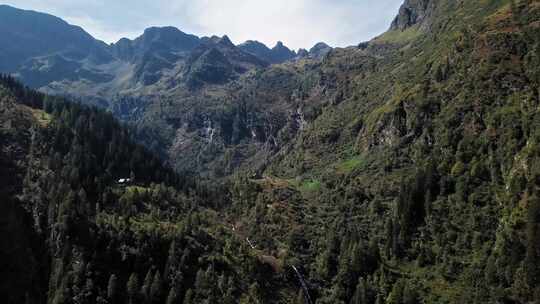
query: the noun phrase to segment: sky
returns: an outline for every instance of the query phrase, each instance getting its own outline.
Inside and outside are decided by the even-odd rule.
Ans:
[[[61,18],[72,24],[80,26],[95,37],[108,43],[115,42],[124,37],[132,39],[142,34],[145,28],[153,26],[174,26],[185,32],[199,36],[226,35],[236,44],[249,40],[258,40],[272,47],[278,40],[293,49],[308,48],[321,41],[336,47],[343,47],[357,44],[370,39],[387,30],[392,20],[396,15],[403,0],[12,0],[4,1],[0,2],[19,8],[49,13]]]

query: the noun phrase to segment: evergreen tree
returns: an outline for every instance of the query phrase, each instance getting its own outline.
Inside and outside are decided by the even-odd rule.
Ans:
[[[354,295],[351,301],[351,304],[368,304],[367,300],[366,285],[364,279],[360,277],[354,293]]]
[[[302,289],[300,289],[297,295],[295,300],[295,304],[305,304],[304,294]]]
[[[177,266],[177,258],[175,241],[171,242],[171,243],[169,248],[167,260],[164,271],[164,281],[169,281],[173,278],[170,277],[175,274],[175,269]]]
[[[169,292],[167,297],[166,304],[175,304],[177,301],[177,292],[175,287],[171,287],[170,291]]]
[[[403,289],[403,304],[416,304],[418,300],[417,301],[418,296],[415,290],[410,284],[411,283],[406,283]]]
[[[151,268],[150,268],[147,273],[145,277],[143,285],[141,291],[141,293],[144,299],[149,302],[151,301],[150,296],[150,290],[152,285],[153,279],[153,273]]]
[[[136,303],[137,299],[137,296],[139,292],[139,286],[137,274],[133,273],[132,273],[129,278],[126,286],[129,302],[130,303]]]
[[[194,294],[192,289],[188,289],[184,297],[184,300],[182,304],[195,304],[194,299]]]
[[[404,283],[403,280],[398,280],[393,286],[390,294],[387,301],[388,304],[402,304],[403,302]]]
[[[111,303],[115,303],[116,302],[117,286],[117,278],[115,274],[112,274],[109,279],[107,289],[107,296]]]
[[[526,231],[527,242],[525,262],[525,266],[527,277],[527,284],[533,289],[540,284],[540,208],[540,200],[535,192],[528,200],[527,222]]]
[[[159,271],[156,271],[151,285],[150,292],[150,298],[152,302],[156,303],[160,301],[161,297],[162,284],[161,277]]]

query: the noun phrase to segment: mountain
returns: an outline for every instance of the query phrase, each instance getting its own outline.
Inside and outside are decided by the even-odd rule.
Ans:
[[[321,42],[320,42],[316,44],[309,50],[309,56],[313,58],[321,59],[329,53],[332,49],[330,46],[325,43]]]
[[[145,30],[144,33],[133,41],[125,38],[112,45],[112,53],[118,58],[125,61],[135,61],[139,60],[148,54],[169,58],[177,52],[190,52],[201,43],[200,38],[196,36],[187,34],[182,32],[176,28],[172,27],[153,27]]]
[[[173,27],[157,27],[149,28],[139,37],[133,40],[124,38],[113,44],[109,45],[95,39],[79,27],[73,26],[54,16],[36,12],[22,10],[3,5],[0,7],[2,44],[6,46],[0,50],[0,71],[15,75],[27,84],[50,93],[59,93],[77,97],[84,97],[101,106],[107,106],[111,96],[122,95],[124,91],[137,91],[141,88],[165,82],[179,81],[188,86],[197,81],[188,75],[190,60],[200,55],[201,49],[214,49],[213,59],[222,54],[229,63],[222,60],[206,62],[218,66],[209,68],[222,69],[230,63],[232,71],[221,76],[225,80],[230,80],[252,69],[266,66],[266,64],[284,60],[290,51],[282,46],[276,48],[273,60],[269,62],[237,47],[230,43],[220,43],[216,37],[199,37],[184,33]]]
[[[24,87],[11,78],[2,76],[0,80],[0,162],[5,170],[1,170],[0,207],[0,296],[4,303],[31,303],[122,302],[127,299],[131,302],[151,301],[161,303],[184,299],[196,301],[203,299],[232,301],[249,295],[246,291],[252,283],[244,279],[257,273],[262,277],[269,268],[249,253],[247,248],[220,219],[208,217],[215,207],[224,206],[228,198],[215,182],[210,189],[202,182],[196,182],[187,175],[180,176],[170,170],[146,149],[132,141],[130,130],[107,113],[94,107],[86,107],[62,98],[47,96]],[[222,291],[210,297],[198,292],[199,285],[218,286],[218,276]],[[294,281],[290,278],[275,279],[270,283],[287,290]],[[253,265],[243,270],[237,265]]]
[[[95,71],[90,66],[95,65],[110,63],[113,59],[106,44],[95,39],[79,27],[70,25],[56,17],[41,13],[16,9],[2,4],[0,8],[0,42],[3,47],[0,51],[0,70],[4,72],[17,73],[30,85],[39,87],[59,79],[76,79],[84,77],[98,81],[108,80],[108,76]]]
[[[111,51],[120,61],[129,63],[134,65],[133,77],[135,81],[139,81],[146,85],[152,84],[158,81],[163,75],[163,71],[172,69],[179,60],[188,56],[191,51],[201,44],[200,39],[193,35],[186,34],[173,27],[164,27],[160,28],[154,27],[146,29],[144,33],[139,37],[132,41],[124,38],[111,46]]]
[[[13,100],[0,110],[2,141],[1,165],[9,171],[0,175],[9,206],[2,214],[2,255],[5,259],[0,290],[14,303],[47,297],[50,303],[178,303],[447,303],[534,303],[540,300],[540,251],[537,240],[540,236],[540,71],[540,1],[405,1],[388,32],[353,47],[330,49],[321,43],[312,54],[324,54],[322,59],[307,57],[271,65],[233,45],[227,37],[208,37],[171,67],[160,68],[156,83],[146,84],[136,79],[107,86],[66,81],[41,88],[59,93],[85,93],[81,101],[91,104],[102,98],[108,113],[41,95],[4,80],[3,98]],[[128,176],[134,176],[135,185],[117,183]],[[127,76],[132,63],[123,63]],[[121,118],[126,125],[119,124],[112,115]]]
[[[245,52],[252,54],[268,62],[272,61],[272,53],[271,49],[266,46],[266,45],[262,43],[257,41],[250,40],[238,45],[239,48]]]
[[[249,40],[237,46],[245,52],[252,54],[265,61],[272,64],[277,64],[285,62],[292,59],[296,57],[296,53],[285,46],[284,46],[282,42],[277,42],[276,46],[271,49],[262,43],[255,41]]]
[[[301,72],[288,63],[297,56],[280,42],[271,50],[261,44],[251,42],[236,47],[228,37],[198,37],[184,33],[174,27],[148,28],[141,36],[133,40],[123,39],[109,46],[98,42],[109,59],[104,63],[83,58],[77,61],[61,53],[29,58],[15,70],[5,70],[29,85],[49,94],[56,94],[66,96],[108,109],[118,117],[139,126],[142,140],[160,155],[171,160],[181,170],[196,170],[212,174],[217,162],[223,162],[223,152],[230,148],[221,145],[213,155],[201,159],[202,163],[187,161],[206,145],[206,130],[212,129],[216,136],[212,138],[212,145],[231,142],[240,149],[244,148],[242,141],[251,138],[248,151],[236,152],[245,155],[226,172],[243,163],[245,158],[257,157],[259,164],[273,148],[271,143],[288,120],[298,120],[290,115],[297,110],[292,105],[281,103],[281,109],[272,102],[267,102],[268,106],[279,111],[270,115],[278,125],[246,121],[253,118],[243,117],[232,113],[240,110],[235,102],[238,86],[247,88],[240,93],[250,100],[255,94],[246,92],[248,86],[253,93],[259,90],[254,86],[273,87],[284,81],[292,85],[287,91],[292,92],[293,84],[298,81]],[[320,44],[322,51],[314,48],[310,56],[304,58],[309,62],[305,69],[317,63],[330,49],[325,44]],[[5,7],[0,9],[7,15],[18,16],[26,11]],[[258,124],[256,131],[242,125],[243,131],[235,130],[240,124]],[[24,40],[24,35],[15,31],[11,41]],[[274,93],[265,93],[261,100],[271,100]],[[268,67],[272,63],[282,63],[289,66]],[[284,101],[290,97],[279,96]],[[264,52],[256,53],[257,47]],[[214,117],[212,122],[208,121],[209,117]],[[69,27],[65,22],[55,19]],[[30,50],[36,46],[27,46]],[[182,148],[188,150],[179,153]],[[249,44],[253,46],[249,52]],[[182,126],[189,126],[186,130]]]
[[[427,28],[431,21],[430,19],[435,7],[435,2],[428,0],[406,0],[404,4],[400,8],[398,15],[394,20],[391,25],[390,30],[404,30],[410,27],[415,25],[419,25],[422,27]]]

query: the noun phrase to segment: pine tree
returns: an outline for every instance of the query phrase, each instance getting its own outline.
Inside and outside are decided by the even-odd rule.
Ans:
[[[408,283],[406,283],[403,289],[403,304],[416,304],[418,296],[414,288]]]
[[[175,287],[171,287],[170,291],[169,292],[167,297],[166,304],[173,304],[177,302],[177,292]]]
[[[394,226],[393,221],[391,217],[388,217],[385,224],[385,243],[384,252],[387,259],[389,259],[393,256],[394,252],[393,245],[394,236],[393,229],[394,231]]]
[[[112,274],[109,279],[107,289],[107,296],[111,303],[115,303],[116,302],[117,282],[117,278],[115,274]]]
[[[402,280],[398,280],[393,286],[390,294],[387,301],[388,304],[402,304],[403,299],[403,295],[404,283]]]
[[[164,281],[167,282],[171,280],[171,276],[174,275],[175,269],[177,265],[176,242],[173,240],[170,245],[168,253],[168,256],[166,264],[164,271]]]
[[[519,21],[520,13],[518,6],[516,2],[516,0],[511,0],[510,3],[511,10],[512,16],[515,22]]]
[[[351,304],[368,304],[367,300],[366,285],[364,279],[360,277],[354,293],[354,295],[351,301]]]
[[[143,285],[141,291],[141,293],[143,297],[146,301],[150,301],[150,290],[152,285],[153,279],[153,274],[152,269],[149,269],[145,277]]]
[[[295,300],[295,304],[305,304],[304,294],[302,289],[300,289],[297,295]]]
[[[195,287],[198,292],[201,291],[208,291],[209,288],[208,279],[206,275],[207,273],[201,269],[199,269],[196,274]]]
[[[155,303],[160,301],[161,295],[162,284],[160,272],[158,271],[157,270],[154,276],[150,290],[150,297],[151,301]]]
[[[188,289],[184,297],[184,300],[182,304],[194,304],[194,296],[193,291],[192,289]]]
[[[528,201],[529,205],[527,215],[527,223],[526,230],[527,242],[525,262],[525,266],[527,278],[527,282],[531,288],[533,288],[540,284],[540,242],[538,241],[540,238],[540,201],[536,193],[530,197]]]
[[[369,242],[368,249],[367,261],[365,265],[367,271],[371,273],[377,269],[381,258],[380,253],[380,251],[378,241],[376,238],[372,238]]]
[[[237,302],[234,296],[234,293],[235,291],[233,279],[229,277],[225,286],[226,290],[224,296],[223,295],[223,300],[224,304],[233,304]]]
[[[496,282],[497,270],[495,263],[495,257],[492,255],[488,258],[485,270],[485,277],[486,283],[491,284],[495,283]]]
[[[126,288],[129,299],[129,303],[135,303],[137,298],[137,295],[139,291],[139,286],[137,274],[133,273],[129,277]]]

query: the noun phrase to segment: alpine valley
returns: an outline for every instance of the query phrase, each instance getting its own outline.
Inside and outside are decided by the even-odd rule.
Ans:
[[[293,51],[280,42],[272,48],[252,39],[236,46],[227,36],[197,37],[173,27],[148,27],[141,36],[106,45],[79,28],[51,15],[0,5],[0,252],[0,303],[100,304],[287,303],[301,304],[540,303],[540,0],[406,0],[387,32],[352,47],[333,48],[322,42],[307,50]]]

